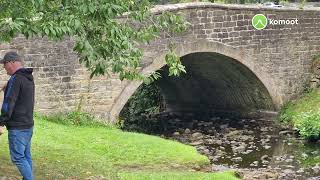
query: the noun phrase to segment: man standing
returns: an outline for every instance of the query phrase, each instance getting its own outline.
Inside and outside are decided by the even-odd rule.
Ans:
[[[0,62],[3,66],[7,73],[7,74],[11,76],[4,91],[4,98],[1,111],[0,121],[0,130],[4,128],[1,126],[5,125],[8,131],[9,149],[12,162],[16,165],[20,172],[23,177],[23,180],[33,180],[31,152],[31,137],[32,139],[34,121],[33,120],[34,98],[34,94],[35,88],[32,73],[32,69],[28,68],[23,68],[21,58],[16,52],[11,51],[6,53],[4,57]]]

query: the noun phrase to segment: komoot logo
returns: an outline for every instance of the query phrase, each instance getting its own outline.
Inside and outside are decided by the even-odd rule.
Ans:
[[[264,29],[267,25],[268,21],[266,17],[262,14],[256,14],[252,19],[252,23],[253,27],[257,29],[258,30]]]
[[[273,25],[295,25],[299,24],[297,18],[293,19],[268,19],[265,15],[261,14],[256,14],[252,19],[252,24],[255,29],[260,30],[264,29],[268,24]]]

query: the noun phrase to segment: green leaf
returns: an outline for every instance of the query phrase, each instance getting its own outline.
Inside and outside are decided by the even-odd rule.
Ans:
[[[81,25],[81,22],[77,19],[75,19],[74,23],[75,29],[79,29]]]
[[[56,31],[52,28],[54,27],[49,27],[50,31],[51,34],[48,34],[53,36],[51,37],[56,37]]]
[[[47,28],[44,29],[46,35],[49,35],[49,29]]]

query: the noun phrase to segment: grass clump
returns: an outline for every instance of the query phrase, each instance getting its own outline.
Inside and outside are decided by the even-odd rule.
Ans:
[[[47,120],[45,121],[53,122],[59,124],[77,126],[97,127],[105,127],[112,128],[116,128],[117,126],[104,121],[99,120],[89,113],[78,111],[71,111],[73,112],[63,113],[59,113],[51,115],[45,115],[37,113],[36,114],[35,116],[40,119]]]
[[[304,137],[311,139],[318,139],[320,135],[320,110],[316,111],[314,111],[304,112],[296,116],[295,125],[299,130],[301,135]]]

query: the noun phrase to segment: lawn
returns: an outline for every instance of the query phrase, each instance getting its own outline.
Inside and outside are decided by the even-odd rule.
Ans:
[[[111,127],[87,126],[77,126],[55,123],[44,119],[40,117],[36,117],[34,135],[32,143],[32,151],[34,163],[34,167],[35,179],[83,179],[91,177],[104,177],[108,179],[211,179],[235,179],[233,172],[213,173],[209,173],[193,172],[195,167],[203,167],[209,165],[209,160],[205,156],[198,154],[195,148],[174,141],[163,139],[159,137],[136,133],[128,132],[124,132],[116,128]],[[10,161],[8,149],[7,134],[5,134],[0,137],[0,176],[19,177],[19,173]]]

